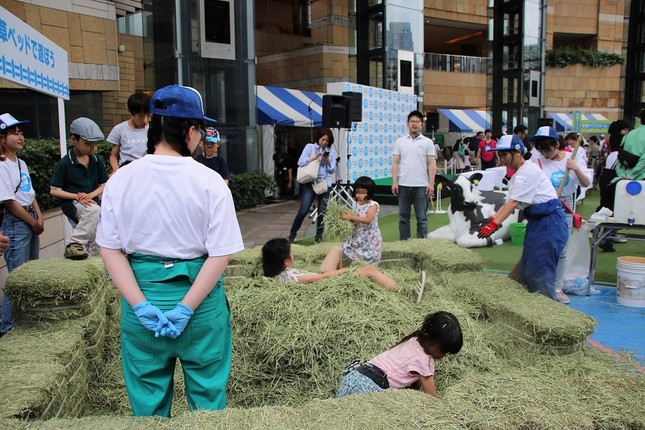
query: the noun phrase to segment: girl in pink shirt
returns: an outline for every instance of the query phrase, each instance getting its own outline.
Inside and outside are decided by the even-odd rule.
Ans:
[[[405,337],[396,345],[365,363],[355,362],[349,365],[337,393],[337,397],[368,392],[381,391],[388,388],[407,388],[418,382],[424,392],[438,398],[436,390],[434,377],[435,369],[435,360],[439,360],[448,354],[455,354],[460,351],[463,343],[461,327],[456,317],[448,312],[440,311],[426,316],[421,328]]]

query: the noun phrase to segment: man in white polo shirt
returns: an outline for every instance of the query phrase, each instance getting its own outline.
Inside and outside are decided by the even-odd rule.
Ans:
[[[418,111],[412,111],[408,116],[408,134],[398,139],[395,143],[393,154],[392,177],[392,193],[398,197],[399,215],[399,230],[401,241],[411,238],[410,225],[411,206],[415,206],[417,238],[425,238],[427,234],[427,218],[428,202],[434,195],[434,181],[436,170],[436,153],[433,141],[420,133],[423,127],[423,114]]]

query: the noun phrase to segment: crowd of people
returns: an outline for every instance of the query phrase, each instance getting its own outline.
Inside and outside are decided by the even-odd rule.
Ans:
[[[73,227],[63,257],[81,260],[98,251],[111,278],[122,297],[121,346],[126,387],[134,414],[170,416],[175,362],[179,360],[186,378],[186,396],[191,409],[223,409],[226,405],[226,389],[232,354],[230,316],[222,278],[231,256],[244,247],[228,182],[232,180],[225,159],[218,154],[222,142],[214,120],[205,115],[201,95],[191,87],[169,85],[150,95],[133,93],[126,104],[131,118],[115,126],[106,139],[112,146],[109,176],[104,159],[95,154],[99,142],[106,140],[99,126],[90,118],[77,117],[69,127],[71,149],[58,163],[52,176],[50,194],[60,200],[61,209]],[[645,125],[629,131],[629,125],[621,120],[612,123],[606,136],[588,138],[588,145],[580,148],[577,134],[561,137],[551,126],[540,127],[531,136],[526,126],[518,125],[511,134],[494,139],[491,129],[455,143],[452,156],[461,170],[476,166],[482,169],[505,166],[508,191],[506,203],[479,227],[478,237],[489,237],[516,208],[522,208],[527,222],[525,244],[520,263],[520,278],[529,290],[562,302],[567,298],[561,291],[571,219],[564,210],[573,205],[578,188],[599,184],[602,205],[611,209],[617,181],[645,179]],[[323,127],[295,161],[277,151],[275,158],[280,185],[287,193],[296,189],[295,169],[314,165],[312,179],[299,184],[300,205],[287,238],[274,238],[262,246],[263,275],[292,283],[309,283],[346,273],[364,277],[396,294],[407,292],[414,303],[421,301],[427,274],[421,269],[417,283],[407,290],[378,267],[382,254],[382,239],[378,224],[379,205],[374,199],[376,185],[372,178],[362,176],[353,183],[354,205],[340,216],[355,226],[344,242],[331,247],[315,273],[296,269],[291,245],[316,198],[318,207],[315,243],[323,241],[325,212],[334,182],[337,159],[332,130]],[[435,361],[460,351],[463,343],[461,328],[455,315],[440,311],[427,315],[420,328],[380,355],[348,365],[337,396],[415,386],[437,397],[434,379]],[[25,144],[24,127],[27,122],[7,113],[0,115],[0,198],[4,212],[0,245],[9,272],[37,257],[44,224],[27,164],[17,156]],[[400,240],[410,240],[412,208],[416,217],[416,238],[428,237],[427,210],[435,191],[437,144],[422,134],[424,114],[414,110],[407,116],[407,132],[393,144],[391,193],[398,198]],[[0,336],[13,327],[10,303],[6,295],[2,300]],[[603,249],[610,253],[614,245],[605,242]],[[588,167],[597,173],[590,177]],[[645,110],[640,119],[645,124]]]

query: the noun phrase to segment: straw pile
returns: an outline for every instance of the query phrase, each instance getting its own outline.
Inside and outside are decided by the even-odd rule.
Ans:
[[[323,235],[325,241],[343,241],[349,237],[354,228],[354,223],[342,219],[341,215],[345,213],[355,214],[352,208],[342,203],[339,203],[336,198],[331,198],[328,202],[324,218],[324,227],[325,227]]]
[[[43,421],[0,420],[0,428],[69,429],[91,428],[174,429],[212,428],[217,429],[328,429],[332,428],[399,429],[433,428],[510,429],[558,428],[585,429],[614,428],[645,428],[645,376],[594,349],[579,345],[580,338],[590,330],[590,319],[566,307],[527,292],[502,276],[467,270],[481,264],[473,252],[461,249],[452,262],[454,246],[437,241],[409,241],[407,249],[398,243],[387,246],[390,259],[409,262],[408,268],[393,264],[382,268],[406,288],[416,282],[418,268],[425,267],[430,271],[427,292],[420,305],[412,305],[405,293],[395,294],[364,279],[348,274],[307,285],[286,284],[259,276],[239,278],[227,285],[232,314],[234,353],[228,396],[230,408],[223,412],[187,412],[178,369],[172,420],[130,417],[118,357],[117,332],[112,332],[118,317],[111,288],[105,300],[106,329],[104,351],[110,351],[101,374],[90,379],[85,406],[87,416],[81,419],[55,419]],[[440,400],[412,390],[391,390],[381,393],[332,400],[344,367],[352,359],[370,359],[416,328],[426,313],[438,310],[452,311],[460,321],[464,335],[464,347],[460,353],[437,362],[436,379]],[[40,393],[41,404],[58,404],[51,395],[71,371],[75,351],[86,351],[84,319],[88,317],[54,323],[35,329],[20,327],[0,340],[0,374],[9,377],[11,392],[0,386],[0,398],[12,400],[2,411],[1,417],[37,417],[46,415],[21,413],[28,409],[20,391]],[[329,245],[294,247],[297,268],[316,270]],[[569,341],[577,346],[567,354],[545,353],[548,348],[536,348],[542,342],[554,347]],[[240,259],[249,267],[256,265],[260,254],[256,248]],[[8,369],[3,357],[16,356]],[[521,341],[512,331],[531,336]],[[73,391],[64,398],[75,399]]]

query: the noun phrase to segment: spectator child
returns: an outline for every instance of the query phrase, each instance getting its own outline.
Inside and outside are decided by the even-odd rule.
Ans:
[[[206,127],[205,131],[206,133],[201,143],[203,147],[203,154],[197,155],[196,160],[218,173],[224,180],[227,185],[232,178],[230,174],[226,160],[218,154],[221,145],[221,141],[219,133],[214,127]]]
[[[420,328],[402,339],[393,347],[365,363],[355,362],[349,365],[337,391],[337,398],[361,393],[382,391],[389,388],[407,388],[420,383],[421,389],[426,393],[438,398],[435,383],[435,361],[439,360],[449,354],[456,354],[461,350],[463,343],[461,327],[456,317],[449,312],[439,311],[426,316]]]
[[[141,158],[146,154],[147,148],[147,139],[148,125],[150,118],[150,97],[145,92],[138,92],[129,96],[127,103],[127,108],[132,118],[118,124],[113,128],[108,136],[107,141],[113,145],[109,159],[112,170],[112,174],[118,170],[118,168],[131,161]]]
[[[35,194],[28,168],[25,162],[17,157],[17,153],[23,149],[25,143],[22,125],[30,121],[18,121],[8,113],[0,115],[0,144],[4,150],[5,160],[0,163],[0,200],[4,205],[4,215],[1,229],[3,234],[9,238],[9,242],[4,254],[8,272],[12,271],[23,264],[39,257],[39,236],[44,230],[44,222]],[[2,300],[2,309],[0,319],[0,337],[13,328],[11,305],[8,299],[5,295]]]
[[[50,192],[52,196],[61,199],[61,210],[75,225],[65,249],[64,257],[71,259],[84,259],[88,257],[87,248],[93,243],[99,219],[100,210],[99,197],[103,191],[108,176],[104,161],[100,156],[94,154],[100,141],[104,140],[104,136],[98,125],[90,119],[83,117],[79,117],[70,124],[70,141],[73,147],[58,163],[54,171],[51,182]]]
[[[309,283],[335,276],[348,272],[354,275],[364,277],[371,280],[375,283],[388,289],[394,292],[399,292],[401,289],[395,281],[372,265],[366,265],[350,272],[348,268],[341,268],[329,270],[321,273],[315,273],[302,271],[293,267],[293,263],[295,259],[291,249],[291,244],[287,239],[281,238],[277,238],[267,241],[262,248],[262,263],[264,276],[276,278],[284,282],[305,283]],[[417,304],[421,299],[425,284],[425,271],[423,271],[413,294],[412,300]]]

